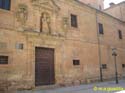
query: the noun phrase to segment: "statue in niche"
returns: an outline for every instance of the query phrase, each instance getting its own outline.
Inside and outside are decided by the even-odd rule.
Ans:
[[[16,12],[17,20],[22,24],[20,25],[25,25],[26,22],[28,18],[28,7],[26,5],[22,4],[21,3],[18,7],[17,14]]]
[[[50,17],[48,13],[42,13],[41,18],[41,30],[40,28],[41,32],[49,34],[50,32]]]

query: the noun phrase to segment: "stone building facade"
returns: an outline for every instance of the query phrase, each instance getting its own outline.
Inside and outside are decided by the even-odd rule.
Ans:
[[[104,0],[79,0],[79,1],[89,5],[97,9],[102,10],[104,9]]]
[[[75,0],[11,0],[10,4],[10,8],[2,7],[0,10],[0,77],[0,81],[6,80],[12,84],[10,85],[19,88],[29,88],[37,86],[48,85],[54,84],[57,85],[73,85],[85,83],[92,81],[100,81],[100,70],[104,80],[111,79],[115,77],[115,73],[114,58],[112,55],[112,48],[117,48],[117,60],[118,74],[120,78],[125,76],[125,30],[125,23],[122,21],[94,8],[90,7],[87,5],[79,2]]]
[[[125,21],[125,15],[124,17],[125,13],[125,1],[122,2],[118,4],[115,4],[111,3],[111,6],[108,8],[103,11],[105,12],[123,21]]]

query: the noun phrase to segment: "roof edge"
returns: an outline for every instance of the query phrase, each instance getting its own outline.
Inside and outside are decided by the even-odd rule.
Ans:
[[[94,11],[99,12],[113,18],[114,19],[120,21],[120,22],[125,23],[125,21],[119,19],[107,13],[105,13],[105,12],[95,8],[84,3],[79,1],[80,0],[73,0],[82,5],[84,5],[90,8],[96,10]],[[118,4],[125,3],[125,1],[124,1]]]
[[[109,7],[103,10],[104,11],[105,11],[118,6],[122,4],[125,4],[125,1],[123,1],[119,3],[114,5],[111,7]]]

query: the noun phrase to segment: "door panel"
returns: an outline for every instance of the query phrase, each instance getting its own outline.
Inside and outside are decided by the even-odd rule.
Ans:
[[[54,67],[54,49],[43,48],[37,47],[35,50],[35,62],[36,60],[35,65],[35,84],[36,86],[45,85],[50,85],[55,83]]]

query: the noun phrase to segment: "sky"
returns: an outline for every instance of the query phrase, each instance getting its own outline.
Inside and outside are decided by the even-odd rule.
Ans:
[[[125,0],[104,0],[105,8],[108,8],[109,7],[109,3],[114,2],[115,4],[119,3],[123,1],[125,1]]]

